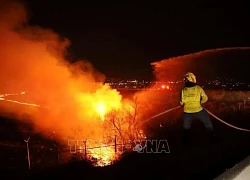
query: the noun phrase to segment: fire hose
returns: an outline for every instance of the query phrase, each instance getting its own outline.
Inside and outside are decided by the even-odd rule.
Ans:
[[[241,128],[228,123],[223,120],[212,113],[206,109],[205,109],[208,113],[209,114],[216,119],[226,125],[232,128],[243,131],[250,132],[250,130],[248,129]],[[145,121],[142,122],[144,123],[157,117],[170,112],[181,107],[182,106],[176,106],[176,107],[169,109],[158,114],[154,116],[153,116]]]
[[[236,126],[230,124],[224,121],[212,113],[206,109],[207,112],[213,117],[226,125],[235,129],[243,131],[250,132],[250,130],[248,129],[240,128]]]
[[[167,110],[155,115],[155,116],[150,117],[150,118],[142,122],[144,123],[150,120],[162,115],[172,111],[176,109],[181,107],[182,106],[178,106]]]

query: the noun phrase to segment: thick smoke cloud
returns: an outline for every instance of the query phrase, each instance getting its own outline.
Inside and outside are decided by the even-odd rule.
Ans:
[[[11,113],[21,120],[26,120],[33,125],[36,130],[44,132],[50,129],[56,130],[59,137],[64,139],[68,136],[72,135],[72,128],[79,126],[83,129],[83,136],[89,137],[94,134],[98,133],[94,121],[98,118],[97,105],[101,103],[106,104],[105,110],[109,110],[120,105],[122,97],[116,90],[111,90],[109,86],[102,84],[106,77],[101,73],[96,71],[88,61],[79,61],[73,64],[69,64],[65,57],[67,52],[67,48],[70,44],[69,40],[61,37],[51,30],[28,25],[28,17],[24,6],[19,2],[0,1],[0,94],[26,92],[25,94],[14,96],[6,96],[6,99],[15,100],[19,102],[33,103],[43,106],[41,107],[20,105],[16,103],[4,101],[0,101],[0,108],[2,113]]]

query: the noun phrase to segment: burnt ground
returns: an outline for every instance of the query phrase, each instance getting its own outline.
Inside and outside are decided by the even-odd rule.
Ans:
[[[153,125],[147,126],[147,133],[151,134],[150,138],[159,139],[168,139],[171,152],[167,154],[139,153],[126,153],[122,159],[115,164],[101,168],[92,167],[90,163],[85,161],[68,163],[68,164],[52,167],[45,167],[42,169],[34,168],[28,172],[27,168],[26,149],[22,147],[15,147],[1,146],[0,154],[1,158],[0,167],[2,171],[1,175],[1,179],[29,179],[52,179],[81,178],[81,179],[88,178],[95,179],[99,178],[120,179],[141,179],[145,178],[150,179],[164,178],[169,180],[174,179],[182,179],[193,180],[197,179],[208,180],[213,179],[242,160],[250,154],[250,133],[237,130],[231,128],[212,118],[218,137],[217,142],[210,141],[201,122],[194,119],[192,126],[192,135],[190,143],[186,144],[182,141],[181,134],[182,131],[181,126],[181,110],[178,110],[175,114],[177,120],[173,123],[165,124],[161,129],[158,122]],[[234,116],[224,113],[221,118],[227,118],[229,123],[242,127],[250,129],[249,116],[249,112],[235,112]],[[11,140],[21,142],[23,135],[9,131],[1,134],[1,142]],[[55,158],[56,154],[48,156],[44,155],[48,165],[51,159]],[[5,122],[6,118],[1,118],[1,127],[6,126]],[[15,167],[11,167],[10,161],[16,161]],[[12,124],[13,127],[17,125]]]

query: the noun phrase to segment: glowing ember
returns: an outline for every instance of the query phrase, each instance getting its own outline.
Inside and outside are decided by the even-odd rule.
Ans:
[[[20,93],[16,93],[6,94],[0,94],[0,97],[15,96],[18,95],[22,95],[26,93],[26,91],[24,91]]]
[[[108,146],[104,144],[103,143],[100,147],[91,149],[88,149],[90,155],[92,159],[96,162],[95,165],[96,166],[105,166],[110,165],[113,161],[117,159],[117,154],[116,154],[113,146]]]
[[[20,93],[3,94],[0,94],[0,100],[5,101],[11,102],[24,105],[33,106],[40,107],[44,107],[49,108],[46,106],[42,106],[37,104],[31,103],[21,102],[14,100],[6,99],[3,97],[12,96],[22,95],[26,94],[26,91],[24,91]]]
[[[12,100],[5,100],[5,101],[17,103],[18,104],[27,105],[40,107],[40,105],[30,103],[26,103]]]

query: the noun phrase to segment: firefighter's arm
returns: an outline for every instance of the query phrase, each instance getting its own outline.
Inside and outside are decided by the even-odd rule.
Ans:
[[[184,105],[182,98],[182,92],[181,90],[180,97],[180,102],[179,102],[181,106]]]
[[[203,103],[207,102],[208,98],[208,97],[203,89],[201,87],[201,94],[200,92],[201,98],[201,103]]]

